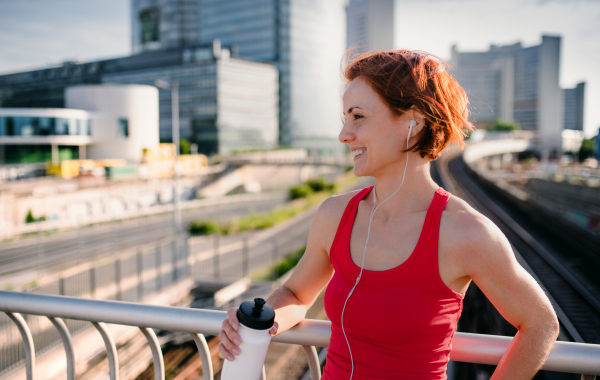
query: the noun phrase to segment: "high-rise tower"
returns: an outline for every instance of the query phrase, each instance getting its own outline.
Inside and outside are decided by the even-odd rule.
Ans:
[[[364,52],[373,50],[378,51],[385,51],[394,49],[394,0],[351,0],[346,8],[347,32],[347,48],[354,46],[356,53]]]
[[[344,0],[132,0],[132,32],[134,52],[155,49],[162,49],[194,43],[209,43],[218,38],[223,45],[232,46],[232,55],[263,61],[274,61],[279,69],[280,93],[280,144],[298,146],[320,151],[324,153],[341,145],[336,139],[340,129],[340,62],[345,50],[345,25]]]

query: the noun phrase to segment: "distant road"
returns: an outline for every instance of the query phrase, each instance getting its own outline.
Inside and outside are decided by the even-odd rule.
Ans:
[[[0,244],[0,277],[27,270],[46,271],[80,263],[112,253],[131,248],[167,237],[174,233],[172,212],[164,214],[110,223],[103,225],[37,238],[33,237],[14,242]],[[182,212],[182,229],[187,230],[190,222],[198,218],[222,221],[245,216],[252,213],[261,213],[271,210],[277,206],[286,202],[286,199],[277,198],[270,200],[265,200],[208,207],[199,209],[186,210]]]

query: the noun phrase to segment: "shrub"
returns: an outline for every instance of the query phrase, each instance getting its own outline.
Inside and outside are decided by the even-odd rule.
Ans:
[[[195,235],[208,235],[218,233],[220,229],[218,224],[210,221],[196,220],[190,224],[190,234]]]
[[[521,129],[519,124],[514,122],[510,122],[498,120],[497,120],[487,129],[490,131],[508,131],[519,130]]]
[[[309,180],[305,184],[310,187],[314,192],[326,191],[333,190],[334,186],[334,184],[325,182],[323,178],[321,176],[321,178]]]
[[[294,186],[289,189],[289,196],[291,200],[293,200],[301,198],[305,198],[311,194],[313,192],[311,188],[305,184],[302,185]]]
[[[280,277],[296,266],[302,257],[306,249],[306,245],[298,250],[286,256],[283,261],[276,265],[276,275],[278,279]]]
[[[33,217],[32,212],[33,211],[29,210],[26,216],[25,221],[27,223],[32,223],[36,222],[36,219]]]
[[[593,138],[583,140],[582,144],[579,151],[579,160],[582,161],[590,157],[594,158],[594,140],[598,138],[598,136],[594,137],[591,137]]]

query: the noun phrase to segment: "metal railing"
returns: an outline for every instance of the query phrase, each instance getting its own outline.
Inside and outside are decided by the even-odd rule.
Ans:
[[[20,313],[47,317],[57,329],[62,339],[67,359],[67,379],[75,379],[75,354],[69,332],[64,323],[63,318],[91,322],[101,335],[106,348],[111,379],[118,379],[119,369],[115,345],[104,323],[137,326],[143,332],[151,349],[154,363],[155,379],[164,379],[164,365],[161,350],[153,329],[190,333],[198,348],[202,363],[204,380],[213,379],[212,363],[204,335],[218,335],[227,312],[173,307],[155,306],[123,302],[95,300],[61,296],[53,296],[18,292],[0,291],[0,311],[5,312],[19,328],[22,338],[26,356],[26,372],[28,380],[33,380],[35,376],[35,353],[33,341],[28,327]],[[600,345],[564,342],[555,342],[549,356],[542,369],[552,371],[582,374],[582,380],[589,380],[600,374]],[[508,337],[461,333],[457,333],[454,337],[450,359],[456,361],[494,365],[498,363],[511,341]],[[304,320],[295,327],[273,338],[274,342],[303,345],[307,354],[312,380],[320,379],[321,375],[318,359],[314,347],[328,347],[331,330],[330,321]]]
[[[263,274],[264,280],[273,279],[266,270],[287,255],[305,245],[310,223],[300,223],[293,233],[275,234],[268,231],[227,236],[174,236],[167,239],[126,250],[112,256],[71,268],[57,275],[47,277],[35,282],[35,286],[20,287],[15,289],[32,293],[137,302],[156,294],[185,279],[204,280],[234,281],[252,274]],[[14,326],[14,320],[0,313],[0,377],[18,367],[23,366],[26,356],[20,347],[20,333]],[[26,319],[37,355],[60,348],[62,339],[48,319],[27,315]],[[79,320],[67,320],[66,324],[70,332],[75,335],[88,331],[93,326]]]

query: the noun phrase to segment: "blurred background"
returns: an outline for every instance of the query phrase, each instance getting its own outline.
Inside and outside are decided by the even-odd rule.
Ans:
[[[598,132],[600,128],[600,2],[593,0],[447,0],[128,0],[78,1],[0,0],[0,289],[7,290],[221,310],[257,296],[265,296],[284,281],[302,255],[312,217],[325,197],[368,186],[373,180],[354,177],[347,147],[336,140],[341,128],[342,61],[348,47],[360,52],[398,49],[423,50],[437,56],[468,93],[476,131],[469,136],[464,152],[452,145],[431,165],[434,180],[494,221],[510,240],[518,260],[548,292],[562,325],[559,340],[600,344],[600,181]],[[465,299],[458,331],[512,336],[516,333],[473,283]],[[44,378],[63,379],[65,368],[60,338],[43,317],[26,316],[35,344],[38,371]],[[202,367],[191,340],[175,333],[158,331],[170,379],[201,379]],[[122,379],[152,377],[152,358],[140,332],[116,327]],[[77,378],[105,377],[106,355],[88,322],[66,320],[75,341],[89,348],[78,353]],[[25,359],[18,329],[3,313],[0,317],[0,377],[19,380],[25,374]],[[305,356],[298,347],[273,343],[266,361],[266,379],[308,379]],[[448,368],[449,379],[490,379],[494,366],[451,362]],[[536,379],[579,379],[581,375],[541,371]],[[307,317],[326,320],[320,296]],[[223,360],[212,350],[217,373]],[[219,339],[213,336],[208,345],[216,348]],[[322,365],[327,350],[319,349]]]

